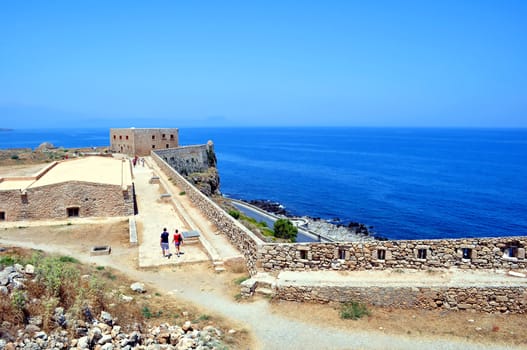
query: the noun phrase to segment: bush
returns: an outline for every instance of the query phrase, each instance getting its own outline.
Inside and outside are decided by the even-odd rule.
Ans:
[[[347,302],[349,303],[344,303],[341,305],[340,316],[343,319],[348,319],[357,320],[364,316],[366,316],[370,315],[370,313],[366,306],[366,305],[356,302]]]
[[[235,210],[229,210],[228,212],[233,218],[238,219],[240,218],[240,212]]]
[[[292,224],[290,220],[286,219],[278,219],[274,224],[274,232],[276,237],[290,240],[291,242],[295,242],[297,237],[298,229]]]
[[[17,155],[12,155],[11,158],[13,160],[18,160],[19,158],[19,156]]]

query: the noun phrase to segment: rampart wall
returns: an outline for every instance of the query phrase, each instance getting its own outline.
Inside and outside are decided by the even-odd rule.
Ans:
[[[428,240],[390,241],[377,241],[361,243],[309,243],[283,244],[269,243],[262,245],[259,260],[264,270],[269,272],[286,270],[295,271],[326,270],[367,270],[391,268],[396,269],[419,269],[426,270],[436,268],[446,268],[455,267],[469,269],[527,269],[527,261],[525,257],[525,247],[527,243],[527,236],[515,237]]]
[[[151,157],[157,164],[176,184],[181,190],[185,191],[187,195],[195,206],[212,222],[213,222],[220,231],[227,236],[233,245],[243,253],[249,272],[253,275],[258,271],[258,258],[259,246],[261,242],[253,233],[229,215],[217,205],[199,191],[158,155],[154,152],[151,152]]]
[[[9,221],[32,220],[38,220],[52,218],[68,218],[68,208],[78,208],[78,217],[126,216],[134,214],[132,187],[122,190],[122,186],[72,181],[68,182],[30,188],[23,193],[18,189],[14,190],[0,191],[0,211],[5,212],[5,219]]]
[[[209,145],[193,145],[191,146],[182,146],[182,147],[153,151],[181,175],[187,175],[196,172],[203,172],[207,170],[209,166],[209,159],[208,155]]]
[[[347,286],[329,286],[325,285],[313,286],[297,286],[292,285],[277,288],[276,297],[284,300],[323,303],[334,302],[344,302],[353,301],[383,307],[414,308],[431,310],[439,308],[451,310],[472,310],[484,312],[498,312],[525,313],[527,309],[527,291],[525,287],[495,287],[491,286],[465,287],[394,287],[386,286],[382,287],[372,286],[359,287]]]

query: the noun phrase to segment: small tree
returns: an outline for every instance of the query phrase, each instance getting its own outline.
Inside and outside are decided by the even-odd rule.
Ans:
[[[229,210],[228,212],[230,216],[231,216],[235,219],[239,219],[240,217],[240,212],[235,210]]]
[[[290,240],[291,242],[295,242],[297,237],[298,229],[294,226],[290,220],[286,219],[278,219],[274,224],[274,232],[276,237]]]

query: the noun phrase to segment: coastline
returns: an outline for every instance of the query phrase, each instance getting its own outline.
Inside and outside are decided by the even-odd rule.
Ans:
[[[285,218],[290,220],[299,230],[318,238],[318,241],[349,242],[357,242],[379,240],[387,240],[383,237],[376,236],[374,232],[371,232],[365,224],[351,221],[349,225],[340,224],[340,219],[336,218],[329,220],[330,219],[314,218],[306,215],[298,216],[293,215],[286,210],[284,206],[277,202],[266,200],[247,200],[224,197],[232,202],[243,202],[247,207],[252,206],[278,218]]]

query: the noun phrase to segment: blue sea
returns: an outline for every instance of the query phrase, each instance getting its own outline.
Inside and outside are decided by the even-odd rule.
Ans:
[[[292,214],[340,220],[344,224],[355,221],[371,226],[378,235],[393,239],[415,239],[527,235],[527,129],[437,129],[415,128],[180,128],[180,145],[201,144],[213,139],[215,145],[223,195],[240,199],[267,199],[279,202]],[[109,129],[65,130],[17,130],[0,132],[0,148],[23,147],[35,147],[45,141],[64,147],[105,146],[109,144]]]

